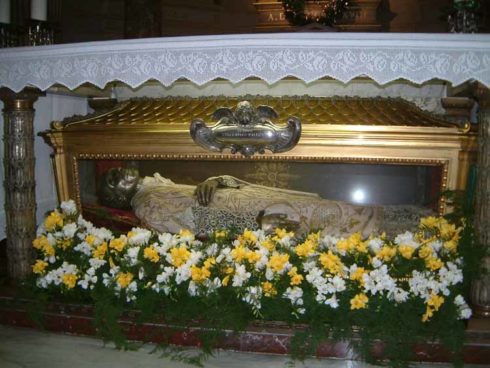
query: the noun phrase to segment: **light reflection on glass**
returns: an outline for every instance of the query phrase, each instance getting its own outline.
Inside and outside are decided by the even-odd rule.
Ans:
[[[351,200],[355,203],[364,203],[366,199],[366,193],[363,189],[359,188],[358,188],[351,192]]]

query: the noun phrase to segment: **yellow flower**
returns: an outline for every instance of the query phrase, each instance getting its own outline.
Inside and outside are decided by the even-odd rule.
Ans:
[[[247,255],[248,249],[244,247],[244,246],[240,244],[240,245],[234,248],[230,253],[231,257],[237,262],[241,262],[245,259]]]
[[[439,310],[439,309],[444,302],[444,297],[440,296],[436,294],[432,294],[427,302],[427,306],[426,311],[422,317],[422,321],[425,322],[429,320],[433,315],[434,312]]]
[[[367,295],[363,293],[360,293],[356,295],[350,300],[350,305],[351,305],[350,309],[353,310],[358,309],[362,309],[367,307],[368,299]]]
[[[318,245],[318,242],[311,239],[307,239],[302,243],[295,247],[295,253],[300,257],[307,257],[311,255],[316,249]]]
[[[367,253],[368,251],[368,249],[367,242],[362,242],[361,240],[356,246],[356,251],[360,253]]]
[[[43,274],[45,270],[45,269],[48,265],[48,263],[42,260],[36,260],[36,263],[32,266],[33,272],[33,273],[38,274]]]
[[[257,238],[255,234],[251,231],[247,229],[246,228],[242,234],[238,236],[238,241],[239,241],[241,245],[243,245],[247,243],[255,243],[257,242]]]
[[[281,272],[284,268],[286,264],[289,260],[289,255],[287,254],[282,254],[275,252],[274,252],[272,256],[271,256],[267,265],[270,268],[275,272]]]
[[[189,237],[193,239],[194,237],[194,233],[187,229],[181,229],[179,232],[179,236],[182,237]]]
[[[149,246],[144,249],[144,258],[154,263],[156,263],[158,262],[160,258],[158,253],[154,247],[153,246]]]
[[[350,248],[351,243],[346,239],[341,239],[336,243],[336,247],[338,251],[343,252],[347,252],[351,249]]]
[[[92,251],[92,253],[93,257],[99,259],[103,259],[108,249],[107,243],[104,241]]]
[[[427,307],[426,311],[422,317],[422,321],[425,322],[427,322],[433,315],[433,310],[429,307]]]
[[[231,277],[234,272],[234,268],[232,267],[227,267],[225,271],[226,276],[223,278],[222,283],[223,286],[227,286]]]
[[[46,236],[39,236],[39,237],[33,240],[33,246],[35,249],[42,250],[45,255],[49,257],[51,257],[55,255],[55,251],[54,247],[50,244]]]
[[[357,232],[350,236],[346,239],[341,239],[337,242],[336,247],[339,251],[346,252],[351,252],[355,250],[357,250],[364,253],[367,252],[367,245],[362,243],[362,237],[361,233]]]
[[[431,247],[427,245],[425,245],[419,248],[419,257],[423,259],[425,259],[430,257],[433,255],[433,251]]]
[[[109,247],[112,249],[116,250],[117,252],[121,252],[127,244],[127,237],[125,236],[121,236],[118,238],[114,238],[110,240]]]
[[[88,234],[85,239],[85,242],[91,246],[95,244],[94,243],[96,239],[96,237],[94,235],[90,234]]]
[[[203,264],[205,268],[210,268],[211,266],[216,264],[216,259],[214,257],[211,257],[207,258],[204,262],[204,264]]]
[[[443,266],[443,263],[439,258],[435,257],[430,257],[425,260],[426,264],[426,267],[432,271],[435,271],[439,269]]]
[[[246,256],[245,256],[248,262],[252,264],[253,264],[257,262],[261,259],[262,255],[257,251],[247,251]]]
[[[403,244],[398,247],[399,254],[400,253],[404,258],[409,259],[411,259],[413,254],[415,250],[414,248],[408,245],[403,245]]]
[[[293,286],[301,284],[304,278],[302,275],[297,273],[297,267],[292,267],[288,274],[289,275],[291,279],[289,284]]]
[[[224,230],[216,231],[214,233],[215,238],[217,239],[221,239],[226,238],[227,234],[228,236],[228,232],[225,228]]]
[[[56,211],[52,211],[46,218],[44,222],[44,226],[47,231],[52,231],[58,227],[62,227],[63,225],[63,219],[62,215],[58,212]]]
[[[274,250],[276,246],[275,242],[270,239],[271,238],[266,238],[265,240],[261,242],[261,245],[270,251]]]
[[[211,274],[207,267],[198,267],[192,264],[191,269],[191,277],[193,281],[197,282],[201,282],[209,278]]]
[[[354,281],[357,281],[362,285],[360,286],[364,285],[364,281],[363,276],[366,272],[365,268],[361,267],[359,267],[350,275],[350,279]]]
[[[285,229],[280,228],[276,228],[275,231],[275,235],[273,236],[273,240],[278,241],[279,241],[285,237],[287,236],[291,237],[295,236],[293,232],[289,232]]]
[[[43,249],[46,245],[50,245],[48,240],[45,235],[41,235],[33,240],[33,246],[34,248],[39,250]]]
[[[423,218],[420,220],[420,224],[429,228],[438,226],[440,219],[437,217],[432,216],[428,216],[428,217]]]
[[[445,222],[441,224],[440,229],[440,233],[443,238],[452,238],[454,235],[458,233],[458,230],[457,230],[455,225],[454,224],[450,224],[446,222]]]
[[[188,250],[186,246],[182,246],[178,247],[174,247],[170,249],[170,253],[172,260],[171,262],[173,266],[178,267],[186,263],[189,258],[191,254],[189,250]]]
[[[62,249],[65,250],[72,245],[72,239],[65,239],[61,240],[58,240],[57,242],[57,246]]]
[[[324,253],[320,254],[319,260],[323,267],[333,274],[342,274],[343,272],[343,265],[340,259],[337,255],[333,254],[330,250],[326,253]]]
[[[75,287],[77,279],[77,276],[73,274],[69,273],[65,274],[64,273],[62,280],[64,285],[69,289],[71,289]]]
[[[316,231],[318,232],[313,232],[309,234],[308,233],[307,240],[310,240],[314,242],[319,242],[321,233],[320,231]]]
[[[383,246],[378,252],[375,256],[384,261],[390,261],[396,254],[396,249],[388,246]]]
[[[267,282],[263,282],[262,285],[263,292],[266,297],[272,297],[276,295],[277,295],[277,291],[271,282],[265,281]]]
[[[53,246],[52,247],[49,243],[44,246],[43,251],[46,256],[51,257],[55,256],[55,250]]]
[[[455,252],[457,250],[458,242],[452,239],[443,243],[444,248],[451,252]]]
[[[433,308],[434,311],[438,311],[440,307],[444,302],[444,297],[436,294],[431,294],[431,295],[428,301],[427,300],[427,305]]]
[[[229,275],[228,275],[224,277],[222,281],[222,285],[224,286],[227,286],[229,282],[231,276]]]
[[[132,273],[128,272],[127,273],[119,272],[116,277],[117,281],[121,288],[125,288],[130,284],[134,277]]]

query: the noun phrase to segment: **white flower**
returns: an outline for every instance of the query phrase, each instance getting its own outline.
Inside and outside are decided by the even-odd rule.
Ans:
[[[378,294],[376,293],[382,294],[386,291],[387,292],[393,292],[396,286],[395,280],[388,274],[388,270],[386,265],[384,265],[379,268],[371,271],[368,273],[363,274],[363,279],[364,283],[363,287],[366,292],[369,292],[373,295]]]
[[[97,282],[98,278],[95,274],[95,269],[91,267],[87,270],[86,274],[84,274],[83,278],[78,281],[78,285],[80,285],[85,290],[89,288],[92,289]]]
[[[178,239],[175,235],[168,233],[162,233],[158,235],[158,239],[162,246],[165,247],[170,248],[178,244]]]
[[[92,258],[88,260],[91,267],[95,270],[96,270],[102,266],[107,263],[107,261],[102,259]]]
[[[197,251],[191,250],[189,258],[187,262],[188,264],[189,262],[189,266],[197,264],[199,262],[203,255],[201,251]]]
[[[338,308],[339,305],[338,300],[335,293],[330,298],[326,299],[324,303],[325,304],[335,309]]]
[[[92,223],[86,220],[80,215],[79,216],[77,220],[77,223],[79,227],[84,228],[88,230],[92,229],[94,227]]]
[[[472,311],[469,307],[464,299],[461,295],[457,295],[454,300],[454,304],[458,307],[458,315],[459,319],[468,319],[472,316]]]
[[[461,319],[469,319],[472,315],[472,310],[468,307],[460,309],[460,313],[459,315]]]
[[[62,231],[65,238],[69,238],[69,239],[73,238],[78,228],[76,223],[69,223],[64,226]]]
[[[272,269],[268,268],[267,267],[265,274],[266,279],[269,281],[270,281],[274,279],[274,273]]]
[[[249,304],[253,307],[254,310],[258,311],[261,307],[262,288],[258,286],[250,286],[245,289],[245,292],[242,298],[242,300]]]
[[[261,257],[255,264],[255,269],[259,271],[266,267],[266,266],[268,262],[268,257],[269,251],[265,248],[261,247],[257,252],[261,255]]]
[[[316,268],[316,262],[314,261],[303,262],[303,268],[305,272],[309,272],[314,268]]]
[[[190,296],[197,296],[198,294],[198,286],[194,281],[190,281],[189,284],[188,288],[188,292]]]
[[[346,290],[346,286],[345,281],[344,279],[338,276],[334,276],[331,280],[331,284],[336,292],[341,292],[345,290]]]
[[[378,268],[382,266],[383,264],[383,263],[379,258],[375,257],[374,256],[371,260],[371,264],[374,268]]]
[[[133,228],[131,231],[133,234],[129,237],[128,242],[131,245],[140,245],[138,246],[146,245],[151,237],[151,231],[141,228]]]
[[[446,286],[454,285],[462,282],[463,280],[463,274],[462,270],[457,267],[457,265],[451,262],[447,262],[446,265],[439,270],[438,273],[442,284]]]
[[[303,305],[303,301],[302,297],[303,295],[303,291],[300,287],[294,286],[296,287],[288,287],[284,293],[283,292],[283,297],[289,299],[292,305],[295,306]]]
[[[60,207],[63,213],[67,215],[72,215],[76,214],[77,210],[77,208],[75,202],[72,200],[67,200],[69,201],[65,201],[61,202]]]
[[[409,246],[415,249],[417,249],[420,245],[416,240],[413,233],[408,231],[405,232],[405,233],[397,235],[394,241],[397,245],[404,245]]]
[[[105,228],[95,228],[94,226],[94,228],[90,230],[90,233],[96,237],[96,241],[93,243],[96,245],[100,245],[104,240],[106,241],[110,241],[113,237],[113,235],[111,231]]]
[[[181,283],[186,281],[190,279],[191,277],[191,272],[190,268],[188,264],[184,264],[176,270],[176,275],[175,280],[177,284],[181,284]]]
[[[324,237],[320,239],[319,245],[319,249],[321,250],[332,249],[330,250],[334,250],[336,249],[336,245],[339,239],[339,238],[333,236],[327,235],[324,236]]]
[[[378,238],[372,238],[374,239],[370,239],[367,244],[371,252],[376,254],[377,253],[378,253],[381,248],[384,244],[384,242],[382,239]]]
[[[168,283],[168,282],[170,278],[175,272],[174,268],[172,267],[166,266],[168,267],[164,267],[164,271],[157,275],[156,279],[158,283],[164,283],[162,284]]]
[[[251,275],[249,271],[248,273],[244,265],[237,265],[235,268],[235,272],[233,277],[233,281],[232,285],[235,287],[240,287],[249,279]]]
[[[438,253],[440,249],[441,249],[443,245],[442,241],[438,240],[436,240],[429,243],[428,244],[433,250],[436,253]]]
[[[90,256],[92,253],[92,249],[90,245],[84,241],[75,246],[74,249],[76,251],[86,255],[86,256]]]
[[[394,300],[395,302],[400,303],[407,301],[409,296],[408,292],[400,288],[397,287],[388,293],[388,297],[390,300]]]
[[[206,248],[205,252],[208,257],[212,257],[216,255],[218,252],[218,244],[216,243],[214,243],[212,244]]]
[[[127,249],[127,252],[125,256],[123,257],[129,262],[131,266],[133,266],[137,263],[138,259],[137,259],[140,249],[139,247],[131,247]]]

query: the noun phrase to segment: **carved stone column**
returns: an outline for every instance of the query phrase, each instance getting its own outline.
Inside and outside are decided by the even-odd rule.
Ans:
[[[477,200],[476,206],[475,219],[479,243],[490,248],[490,90],[482,85],[478,85],[476,92],[480,107],[479,131],[479,152],[478,167],[477,190],[476,196]],[[473,282],[471,299],[474,309],[475,315],[481,317],[490,317],[490,273],[483,275],[480,279]],[[483,258],[483,266],[487,272],[490,272],[490,257]]]
[[[36,227],[36,210],[34,169],[35,169],[33,120],[34,116],[34,103],[43,92],[33,88],[26,88],[17,94],[6,88],[0,88],[0,98],[4,103],[4,160],[5,180],[4,184],[6,221],[8,272],[10,279],[14,282],[20,281],[30,274],[31,268],[32,241],[35,237]]]

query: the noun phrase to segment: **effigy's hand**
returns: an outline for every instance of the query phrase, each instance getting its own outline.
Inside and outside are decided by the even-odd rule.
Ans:
[[[195,194],[197,198],[198,203],[203,206],[207,206],[212,200],[217,189],[219,184],[217,180],[207,180],[197,185],[195,192]]]

